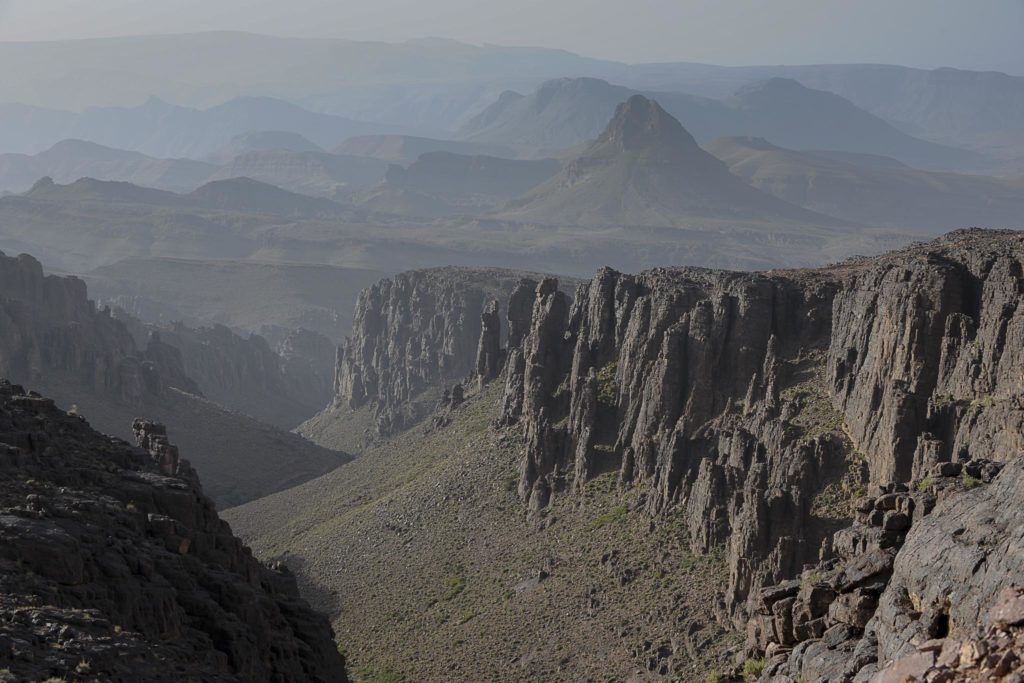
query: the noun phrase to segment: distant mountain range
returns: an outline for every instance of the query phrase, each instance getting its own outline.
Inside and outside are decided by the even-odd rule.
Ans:
[[[470,45],[453,41],[428,40],[394,44],[340,40],[280,38],[233,32],[206,33],[37,43],[0,43],[0,62],[19,66],[0,75],[0,101],[78,112],[89,107],[134,106],[152,96],[203,109],[240,96],[261,95],[298,102],[325,113],[422,130],[454,129],[480,110],[504,88],[527,92],[553,77],[580,76],[600,78],[644,92],[684,92],[718,99],[728,97],[744,86],[777,77],[794,79],[810,88],[832,92],[913,135],[956,146],[967,146],[996,153],[1009,137],[1018,156],[1024,147],[1024,77],[953,69],[924,70],[891,65],[862,64],[730,67],[689,63],[629,64],[589,58],[553,49]],[[61,118],[61,114],[33,109],[27,115],[35,120]],[[57,140],[30,148],[5,151],[40,151]],[[168,61],[166,54],[182,56]]]
[[[84,177],[106,180],[129,181],[139,185],[181,192],[190,191],[202,183],[217,170],[218,166],[205,162],[186,159],[158,159],[136,152],[112,148],[85,141],[69,139],[61,141],[45,151],[32,156],[14,153],[0,154],[0,190],[19,192],[28,191],[41,177],[48,176],[60,183],[68,183]]]
[[[142,320],[163,323],[182,321],[191,326],[222,324],[241,331],[260,334],[276,345],[286,332],[302,328],[319,332],[337,342],[351,332],[352,306],[359,292],[389,274],[382,271],[308,264],[154,258],[131,258],[80,275],[95,299],[121,307]]]
[[[141,187],[125,182],[101,181],[85,177],[67,185],[59,185],[49,178],[43,178],[28,192],[21,196],[27,199],[55,200],[65,202],[117,203],[146,205],[171,209],[190,208],[302,218],[325,217],[352,218],[353,211],[327,199],[293,193],[271,185],[244,177],[209,182],[187,194],[179,194],[162,190]]]
[[[40,178],[49,177],[59,184],[69,184],[83,178],[128,182],[136,185],[187,194],[209,181],[246,177],[307,195],[333,198],[342,197],[373,187],[383,179],[388,163],[382,160],[360,156],[331,154],[317,149],[311,142],[295,134],[279,132],[241,134],[207,159],[231,158],[222,163],[184,159],[158,159],[136,152],[113,148],[80,140],[65,140],[36,155],[0,154],[0,191],[18,193],[28,191]]]
[[[437,217],[464,214],[481,214],[497,208],[506,201],[518,197],[552,177],[560,170],[561,164],[556,160],[515,160],[484,156],[470,156],[441,152],[424,153],[406,169],[395,164],[389,168],[384,182],[372,191],[358,198],[360,205],[378,211],[402,215]]]
[[[174,105],[152,96],[143,104],[131,107],[96,107],[77,112],[48,110],[24,105],[0,105],[0,150],[23,153],[36,153],[64,139],[74,138],[158,157],[187,157],[199,159],[220,153],[232,138],[255,131],[278,131],[302,136],[318,147],[333,148],[351,136],[371,134],[413,132],[394,126],[356,121],[342,117],[311,112],[291,103],[268,97],[240,97],[207,109],[196,109]]]
[[[733,173],[763,191],[805,208],[863,224],[938,231],[971,225],[1012,228],[1024,228],[1024,181],[963,174],[928,172],[910,168],[891,158],[832,152],[802,152],[781,148],[759,138],[722,138],[705,146],[708,151],[725,162]]]
[[[227,164],[242,155],[254,152],[281,150],[293,152],[324,152],[325,150],[298,133],[287,131],[249,131],[235,136],[224,145],[209,155],[205,160],[215,164]]]
[[[775,78],[744,87],[727,99],[717,100],[673,92],[641,93],[656,100],[702,143],[723,136],[748,135],[764,137],[777,144],[800,149],[820,149],[886,154],[917,165],[947,167],[969,162],[970,153],[914,138],[835,94],[809,89],[794,80]],[[458,137],[469,141],[508,145],[525,157],[554,155],[597,137],[619,102],[639,92],[598,79],[577,78],[549,81],[527,97],[510,91],[458,130]]]
[[[510,148],[501,145],[483,144],[454,140],[445,140],[403,135],[374,135],[351,137],[332,151],[337,154],[370,157],[405,166],[413,163],[423,154],[441,152],[463,155],[480,155],[512,158],[516,153]]]
[[[547,182],[507,205],[500,217],[521,222],[581,226],[673,226],[699,229],[717,221],[736,220],[761,223],[836,226],[840,221],[802,209],[757,190],[730,173],[723,163],[700,148],[685,128],[656,102],[641,95],[634,95],[617,107],[614,116],[598,139],[566,163],[562,171]]]

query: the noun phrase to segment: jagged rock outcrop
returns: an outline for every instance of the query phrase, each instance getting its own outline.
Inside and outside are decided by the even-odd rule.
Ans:
[[[136,420],[141,449],[93,431],[83,419],[57,408],[52,401],[2,381],[0,388],[0,656],[4,676],[16,680],[201,681],[345,681],[344,659],[337,650],[328,618],[315,612],[299,597],[294,577],[283,567],[263,567],[218,517],[212,502],[202,494],[191,468],[177,454],[161,425]]]
[[[487,384],[497,376],[500,371],[504,359],[501,346],[501,329],[500,306],[497,301],[493,300],[487,303],[481,315],[481,330],[478,345],[476,371],[480,386]]]
[[[936,464],[928,475],[909,486],[897,483],[879,487],[878,494],[855,501],[856,514],[853,525],[836,533],[833,543],[834,556],[804,571],[801,578],[762,589],[748,632],[748,649],[767,655],[762,683],[792,683],[797,680],[848,683],[963,680],[952,671],[960,666],[960,641],[974,637],[976,629],[989,626],[984,616],[1006,590],[1024,582],[1021,506],[1024,489],[1024,459],[1004,466],[990,461]],[[968,655],[963,655],[964,666],[995,669],[999,661],[979,662],[987,653]],[[959,638],[955,657],[943,639]],[[1005,667],[1000,674],[972,680],[1000,680],[1011,671]],[[1003,647],[1014,652],[1018,662],[1024,650]]]
[[[946,683],[972,683],[976,681],[1017,681],[1024,677],[1024,588],[1004,588],[986,616],[985,623],[973,634],[926,641],[918,645],[917,652],[909,654],[890,664],[872,679],[872,683],[900,683],[926,681],[942,681]]]
[[[236,504],[322,474],[349,459],[343,454],[315,446],[302,438],[227,409],[206,398],[222,401],[238,411],[247,395],[251,406],[253,395],[273,396],[273,406],[295,407],[289,398],[302,394],[282,372],[282,359],[259,338],[244,340],[223,327],[198,332],[181,327],[162,329],[153,335],[136,321],[118,319],[107,309],[97,310],[79,278],[46,276],[39,262],[27,254],[13,258],[0,254],[0,377],[28,385],[79,411],[104,431],[131,439],[131,418],[143,413],[171,426],[203,475],[209,494],[223,505]],[[317,409],[311,404],[295,409],[289,427]],[[281,416],[271,411],[268,419]]]
[[[677,506],[687,514],[692,546],[703,553],[731,539],[732,574],[729,602],[740,605],[762,575],[782,578],[813,558],[831,523],[808,514],[817,488],[837,480],[848,469],[843,438],[812,422],[799,429],[786,428],[784,421],[819,409],[820,389],[809,379],[828,339],[834,280],[826,276],[719,273],[694,269],[658,270],[631,277],[606,269],[578,290],[571,311],[550,280],[538,286],[531,329],[523,345],[523,361],[519,367],[510,355],[505,401],[506,422],[515,421],[520,412],[527,445],[519,489],[533,509],[545,506],[558,491],[572,491],[600,472],[618,470],[621,480],[648,489],[647,508],[653,513]],[[778,394],[783,386],[800,389],[785,418],[779,415]]]
[[[383,435],[392,434],[416,423],[432,411],[444,389],[478,371],[478,350],[485,354],[484,371],[493,377],[500,365],[501,341],[508,333],[500,328],[497,312],[506,307],[515,317],[517,335],[523,323],[521,293],[509,309],[509,301],[525,276],[521,273],[499,269],[441,268],[403,273],[382,281],[362,292],[357,303],[352,335],[339,347],[335,386],[335,404],[355,409],[372,404],[378,432]],[[486,326],[489,337],[482,343],[481,334]],[[487,313],[491,301],[497,308]]]
[[[746,274],[690,269],[660,269],[632,276],[605,269],[577,292],[571,310],[548,280],[535,292],[530,329],[520,355],[510,350],[501,423],[521,423],[526,443],[519,490],[532,509],[547,506],[552,496],[575,490],[598,473],[617,469],[622,483],[643,488],[649,512],[678,511],[685,515],[692,549],[703,552],[725,544],[731,569],[725,608],[740,626],[759,587],[792,577],[821,554],[822,547],[848,516],[835,500],[852,497],[864,480],[905,482],[939,463],[984,458],[1005,462],[1022,453],[1020,384],[1024,379],[1019,306],[1023,285],[1024,238],[1020,233],[965,231],[875,259],[860,259],[824,269]]]

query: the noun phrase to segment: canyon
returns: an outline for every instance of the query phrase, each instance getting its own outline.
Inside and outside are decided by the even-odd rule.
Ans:
[[[1005,511],[995,530],[1011,523],[1021,449],[1021,295],[1024,243],[1017,232],[966,230],[878,257],[851,259],[825,268],[742,273],[676,267],[629,275],[606,268],[568,294],[552,276],[512,277],[495,291],[492,273],[439,271],[405,275],[366,291],[356,312],[354,336],[340,353],[338,391],[329,421],[370,409],[387,440],[326,477],[230,511],[228,517],[261,554],[299,559],[305,589],[336,594],[338,615],[350,613],[358,578],[341,578],[323,558],[337,544],[380,558],[379,522],[405,539],[391,552],[418,558],[430,548],[448,548],[443,566],[462,566],[467,590],[518,594],[519,577],[489,575],[474,549],[483,537],[514,549],[571,535],[537,570],[542,595],[582,595],[588,588],[574,567],[622,563],[623,585],[665,573],[681,558],[717,558],[716,603],[695,622],[693,583],[667,591],[677,602],[666,612],[717,643],[723,675],[741,675],[734,661],[771,662],[772,682],[820,679],[823,659],[847,665],[858,647],[857,668],[830,680],[863,680],[922,642],[909,637],[938,618],[899,602],[898,592],[940,605],[957,582],[935,583],[942,572],[968,571],[981,552],[995,567],[951,617],[965,638],[1003,588],[1021,579],[1009,545],[986,549],[994,530],[963,535],[962,517],[988,499]],[[697,663],[691,645],[671,638],[660,648],[628,629],[606,646],[624,649],[627,670],[681,676]],[[557,650],[539,646],[521,668],[494,668],[498,677],[541,670],[558,679],[582,675],[589,665],[576,659],[558,664]],[[673,540],[656,560],[643,560],[630,535],[601,536],[642,523]],[[526,628],[526,621],[509,624],[501,608],[465,598],[475,632]],[[387,601],[417,623],[437,608],[392,588]],[[595,610],[575,608],[549,625],[556,632],[594,618]],[[795,635],[775,636],[779,600],[784,600]],[[401,660],[366,652],[365,633],[353,631],[363,657],[402,668]],[[472,510],[489,505],[516,507],[511,518]],[[929,552],[950,558],[950,571],[918,559]],[[722,627],[748,635],[744,644],[729,646]],[[612,555],[586,557],[591,536]],[[658,595],[649,585],[637,584],[636,600]],[[339,565],[374,573],[353,557]],[[430,647],[424,636],[410,635],[410,647]],[[360,610],[375,609],[376,601],[360,597]],[[412,411],[411,397],[432,397]],[[965,542],[963,559],[947,548]],[[465,516],[480,515],[486,533]],[[340,503],[348,495],[362,502],[356,507]],[[451,292],[476,287],[470,299]],[[594,605],[606,589],[594,583]],[[442,451],[427,455],[421,441]],[[451,515],[469,528],[451,527]]]

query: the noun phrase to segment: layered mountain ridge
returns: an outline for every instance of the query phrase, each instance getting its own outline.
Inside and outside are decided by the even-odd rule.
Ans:
[[[794,206],[758,191],[732,175],[720,161],[700,148],[692,136],[656,102],[635,94],[619,106],[602,134],[583,151],[567,162],[559,174],[520,198],[509,203],[498,216],[517,221],[594,227],[614,225],[699,227],[709,221],[724,221],[730,218],[761,223],[834,225],[836,220]]]

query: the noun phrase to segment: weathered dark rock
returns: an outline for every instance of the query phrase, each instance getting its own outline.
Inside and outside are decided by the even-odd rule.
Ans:
[[[329,622],[300,599],[294,577],[285,571],[261,566],[217,515],[212,502],[201,494],[193,473],[160,426],[139,419],[133,424],[142,449],[97,433],[82,419],[57,409],[52,401],[25,394],[19,386],[0,382],[0,657],[5,671],[20,680],[43,680],[55,676],[66,680],[229,681],[346,681],[343,657],[338,653]]]
[[[502,367],[503,357],[501,346],[501,338],[500,305],[496,300],[489,301],[481,314],[481,329],[477,353],[476,373],[481,387],[496,378]]]

